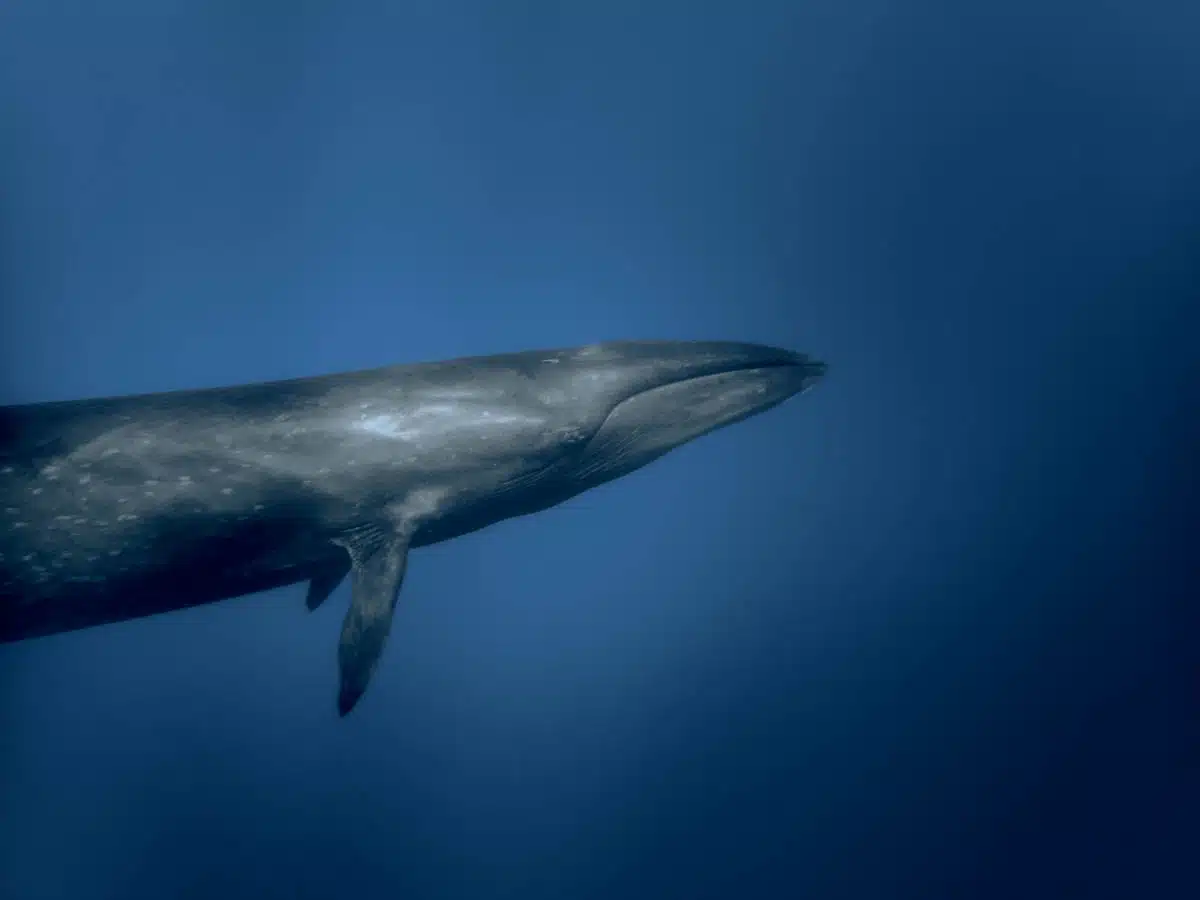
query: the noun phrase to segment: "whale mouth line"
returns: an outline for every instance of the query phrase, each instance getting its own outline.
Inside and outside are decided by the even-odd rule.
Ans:
[[[764,360],[747,361],[726,366],[717,371],[682,379],[678,384],[698,378],[741,372],[783,368],[803,370],[805,375],[812,377],[823,377],[827,371],[827,364],[822,361],[804,358],[794,359]]]
[[[797,357],[788,359],[748,360],[723,366],[715,371],[697,373],[670,383],[672,385],[679,385],[698,380],[739,373],[763,372],[779,369],[792,369],[801,371],[805,377],[816,379],[824,377],[828,368],[825,362],[804,357]]]

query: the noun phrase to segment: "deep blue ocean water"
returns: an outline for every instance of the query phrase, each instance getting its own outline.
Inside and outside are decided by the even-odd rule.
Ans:
[[[447,357],[629,338],[715,338],[784,344],[829,361],[830,377],[802,399],[702,440],[564,507],[414,553],[388,651],[364,703],[345,721],[335,716],[335,646],[347,590],[309,616],[300,586],[191,611],[0,647],[0,898],[7,900],[186,898],[656,898],[1147,898],[1200,897],[1200,740],[1195,507],[1200,436],[1200,6],[1182,2],[783,0],[752,2],[262,2],[5,0],[0,18],[0,404],[250,382]]]

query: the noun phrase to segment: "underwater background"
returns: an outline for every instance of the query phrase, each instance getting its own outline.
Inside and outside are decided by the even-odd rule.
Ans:
[[[0,404],[252,382],[440,358],[630,338],[750,340],[787,346],[827,360],[831,374],[812,392],[556,509],[414,553],[387,654],[362,705],[337,719],[335,649],[347,589],[310,616],[301,586],[153,618],[0,647],[0,899],[265,898],[1153,898],[1200,897],[1200,672],[1195,510],[1200,439],[1200,6],[1187,2],[768,0],[733,2],[263,2],[6,0],[0,7]]]

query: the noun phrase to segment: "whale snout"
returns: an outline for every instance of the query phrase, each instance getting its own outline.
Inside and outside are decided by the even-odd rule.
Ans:
[[[826,375],[828,367],[826,363],[819,360],[808,358],[801,364],[805,369],[807,375],[814,379],[821,379]]]
[[[771,409],[814,386],[827,372],[827,364],[807,354],[762,344],[727,342],[634,342],[605,347],[604,363],[611,378],[603,407],[604,417],[579,459],[576,476],[581,484],[591,485],[623,475],[700,436]]]
[[[726,358],[711,371],[705,371],[703,366],[675,382],[694,384],[693,392],[702,385],[721,389],[725,394],[727,412],[744,405],[744,413],[754,413],[807,390],[824,378],[828,368],[825,362],[805,353],[763,344],[720,345],[713,351],[714,356]]]
[[[734,371],[750,369],[782,368],[797,369],[809,378],[818,379],[824,376],[827,370],[827,364],[808,354],[768,345],[756,344],[735,344],[736,350],[725,351],[730,358],[730,364],[725,371]]]
[[[765,344],[727,342],[702,342],[693,344],[679,343],[673,353],[667,356],[673,363],[668,369],[662,385],[706,379],[722,376],[721,383],[732,384],[741,381],[768,381],[787,394],[799,392],[812,386],[824,377],[827,371],[827,363],[808,354]]]
[[[626,380],[630,389],[641,390],[698,378],[742,371],[764,369],[788,369],[814,380],[823,377],[827,369],[826,364],[807,354],[766,344],[725,341],[623,341],[589,346],[578,351],[577,361],[587,368],[594,367]]]

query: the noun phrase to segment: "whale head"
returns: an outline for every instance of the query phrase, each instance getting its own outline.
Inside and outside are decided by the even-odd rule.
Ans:
[[[567,477],[578,491],[620,477],[707,433],[758,414],[810,389],[825,375],[827,365],[805,354],[753,343],[644,341],[603,343],[562,352],[555,377],[561,401],[587,411],[589,437],[571,457]]]
[[[565,349],[535,351],[462,359],[401,370],[400,408],[357,416],[348,428],[376,442],[383,459],[402,460],[406,482],[447,485],[422,527],[422,540],[432,541],[480,527],[479,523],[537,511],[636,470],[702,435],[765,411],[814,386],[825,374],[826,365],[805,354],[763,345],[731,342],[618,341]]]

